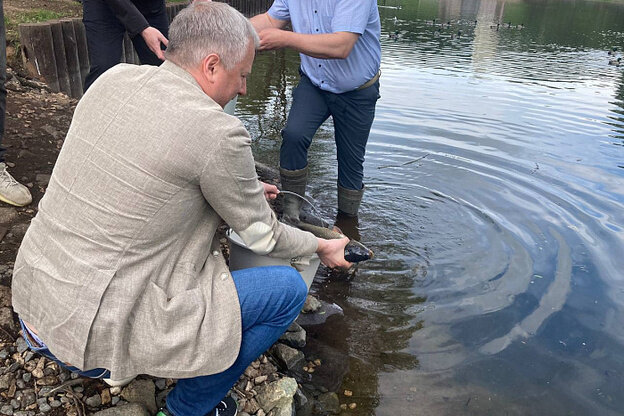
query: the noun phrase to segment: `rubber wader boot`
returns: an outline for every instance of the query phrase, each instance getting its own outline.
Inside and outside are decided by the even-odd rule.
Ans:
[[[357,216],[360,204],[364,191],[364,186],[359,190],[355,190],[344,188],[338,185],[338,211],[343,214],[348,216],[353,217]]]
[[[289,170],[280,168],[280,179],[282,187],[282,190],[292,192],[304,197],[308,179],[308,167],[306,166],[305,168],[297,170]],[[299,215],[301,207],[302,207],[303,199],[294,195],[285,193],[283,196],[283,213],[282,218],[285,222],[289,222],[295,224],[299,222]]]

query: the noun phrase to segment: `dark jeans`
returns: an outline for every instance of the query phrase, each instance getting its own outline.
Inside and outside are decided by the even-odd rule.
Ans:
[[[5,84],[7,76],[6,36],[3,8],[3,0],[0,0],[0,162],[4,162],[4,156],[5,150],[2,146],[2,140],[4,136],[5,126],[6,104],[7,91]]]
[[[83,0],[83,21],[86,32],[90,64],[90,71],[85,80],[84,92],[103,73],[110,68],[119,63],[121,59],[123,38],[126,31],[124,26],[115,16],[104,0]],[[143,11],[143,15],[151,26],[159,30],[164,36],[168,38],[168,18],[164,1],[161,6],[153,10]],[[159,65],[163,62],[156,57],[139,34],[131,39],[142,64]]]
[[[338,184],[344,188],[358,190],[363,188],[363,165],[366,146],[375,113],[375,106],[379,96],[379,81],[367,88],[338,94],[322,90],[314,85],[306,75],[302,73],[300,82],[293,92],[293,101],[285,128],[282,131],[282,142],[280,152],[280,167],[290,170],[298,170],[307,166],[307,153],[313,137],[320,125],[331,115],[333,119],[337,151],[338,171]]]

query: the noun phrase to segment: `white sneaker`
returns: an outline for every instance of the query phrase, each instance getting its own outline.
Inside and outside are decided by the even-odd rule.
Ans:
[[[28,188],[16,181],[6,169],[6,165],[4,162],[0,162],[0,201],[16,206],[26,206],[32,202],[32,197]]]

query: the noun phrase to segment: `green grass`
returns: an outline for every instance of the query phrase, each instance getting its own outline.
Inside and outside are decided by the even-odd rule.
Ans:
[[[66,14],[43,9],[34,9],[28,11],[20,12],[9,17],[5,16],[5,26],[7,34],[7,40],[10,42],[16,42],[18,38],[17,31],[18,25],[24,23],[34,23],[74,16],[70,13]]]

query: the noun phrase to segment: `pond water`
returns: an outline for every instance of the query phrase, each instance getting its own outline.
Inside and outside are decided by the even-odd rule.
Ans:
[[[624,4],[581,1],[379,0],[382,23],[382,65],[381,96],[369,141],[365,166],[366,191],[359,221],[360,240],[376,252],[376,258],[361,265],[352,279],[321,275],[313,288],[322,299],[342,306],[345,317],[332,317],[321,327],[310,331],[312,345],[345,358],[331,369],[341,376],[335,390],[353,390],[353,398],[340,397],[343,403],[357,402],[356,415],[624,415],[624,67],[609,65],[607,51],[613,47],[624,48]],[[240,99],[237,111],[253,136],[256,159],[277,167],[281,129],[284,124],[297,77],[298,55],[291,52],[259,54],[249,84],[249,95]],[[335,213],[335,149],[330,122],[321,127],[310,150],[311,194],[325,212]]]

